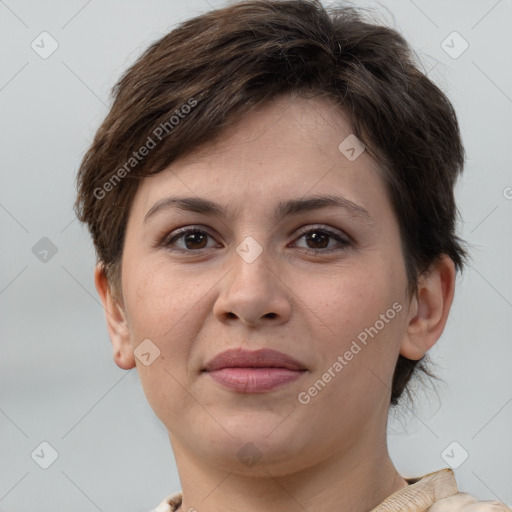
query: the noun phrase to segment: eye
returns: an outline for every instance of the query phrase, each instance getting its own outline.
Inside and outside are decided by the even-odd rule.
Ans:
[[[207,246],[208,238],[212,236],[206,231],[196,227],[192,228],[186,228],[179,230],[170,238],[164,241],[163,245],[171,250],[187,251],[191,251],[195,252],[202,249],[211,248]],[[182,240],[182,245],[176,248],[172,247],[176,242]]]
[[[343,250],[351,245],[348,236],[343,236],[324,227],[319,226],[302,233],[297,240],[304,238],[307,245],[305,252],[309,254],[330,253],[339,250]],[[329,245],[329,239],[334,240],[336,243]]]
[[[322,226],[318,226],[302,232],[296,240],[304,239],[306,243],[306,247],[302,247],[295,242],[295,247],[302,248],[304,253],[316,255],[322,253],[329,253],[345,249],[351,245],[349,237],[333,231]],[[204,249],[215,247],[215,245],[208,246],[208,238],[214,239],[207,231],[198,227],[187,227],[176,231],[163,241],[162,245],[169,250],[187,253],[199,252]]]

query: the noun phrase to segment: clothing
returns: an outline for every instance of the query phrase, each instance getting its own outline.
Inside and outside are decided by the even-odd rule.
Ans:
[[[467,493],[459,492],[452,469],[448,468],[416,478],[404,478],[409,486],[395,492],[369,512],[508,512],[512,512],[512,508],[498,501],[478,501]],[[178,508],[181,504],[182,492],[178,491],[167,496],[152,512],[176,512],[185,512]]]

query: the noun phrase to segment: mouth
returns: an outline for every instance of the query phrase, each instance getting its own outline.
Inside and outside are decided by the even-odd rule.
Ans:
[[[305,366],[293,358],[283,353],[269,349],[263,349],[252,351],[241,349],[231,349],[217,355],[205,365],[202,371],[218,383],[229,389],[243,393],[257,393],[268,392],[299,379],[308,371]]]

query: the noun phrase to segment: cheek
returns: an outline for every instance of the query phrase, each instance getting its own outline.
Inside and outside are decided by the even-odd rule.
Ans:
[[[339,395],[336,400],[356,406],[359,400],[373,402],[387,392],[386,385],[390,383],[398,354],[400,342],[403,335],[405,313],[406,309],[402,289],[404,284],[403,276],[396,271],[393,264],[379,263],[375,260],[372,265],[364,265],[344,268],[329,276],[309,278],[303,282],[300,294],[306,306],[301,314],[307,316],[307,322],[313,327],[316,352],[320,354],[319,365],[312,381],[317,379],[330,368],[337,375],[329,386],[334,393]],[[323,396],[327,401],[328,392]],[[340,355],[342,362],[337,359]]]
[[[157,408],[159,402],[172,398],[165,396],[167,392],[175,394],[174,402],[181,400],[178,382],[186,382],[191,349],[203,322],[200,313],[206,291],[210,289],[213,283],[209,284],[209,279],[205,277],[206,286],[200,285],[198,277],[191,278],[170,269],[169,264],[165,267],[146,264],[131,268],[127,273],[126,288],[124,295],[128,317],[131,343],[137,357],[137,347],[145,340],[149,339],[156,348],[152,348],[158,356],[150,366],[146,366],[136,358],[137,369],[149,402]],[[187,405],[182,403],[179,407]]]
[[[151,334],[157,338],[161,338],[163,334],[177,326],[196,308],[200,306],[201,301],[214,281],[210,284],[207,276],[200,279],[196,276],[191,278],[189,273],[179,271],[177,267],[170,266],[168,262],[156,264],[147,261],[144,265],[132,266],[129,273],[125,296],[134,331],[149,330],[143,334],[148,336]]]
[[[356,336],[364,329],[371,326],[378,320],[381,314],[385,314],[395,301],[401,300],[393,275],[388,268],[381,268],[377,264],[369,265],[352,266],[331,271],[327,274],[322,276],[317,275],[304,276],[300,280],[296,280],[297,285],[296,292],[302,303],[307,306],[303,311],[311,317],[312,322],[317,318],[316,324],[324,331],[325,341],[343,343]]]
[[[302,389],[304,401],[309,400],[308,411],[314,411],[313,417],[322,417],[326,427],[339,431],[349,432],[355,425],[361,425],[381,407],[387,407],[393,373],[398,355],[400,338],[404,323],[405,307],[403,300],[388,270],[374,266],[372,270],[346,269],[338,275],[325,280],[326,287],[320,287],[320,281],[313,279],[303,291],[309,301],[303,311],[309,315],[310,308],[322,321],[313,333],[317,352],[321,357],[314,373]],[[315,322],[315,315],[311,314],[311,322]]]
[[[157,348],[158,355],[149,366],[136,359],[137,370],[146,399],[155,413],[165,425],[179,424],[185,411],[190,407],[190,397],[182,388],[187,385],[187,364],[191,347],[201,324],[198,320],[198,310],[207,290],[212,286],[206,276],[206,286],[201,286],[197,277],[193,278],[188,277],[164,264],[150,265],[148,261],[145,265],[127,267],[125,299],[130,325],[130,336],[134,349],[144,340],[149,339]]]

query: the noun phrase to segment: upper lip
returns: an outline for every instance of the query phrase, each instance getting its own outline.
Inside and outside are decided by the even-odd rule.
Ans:
[[[218,354],[205,365],[202,371],[213,371],[230,367],[269,367],[284,368],[294,370],[305,370],[306,368],[301,363],[289,356],[281,352],[272,349],[248,350],[239,348],[237,349],[229,349]]]

